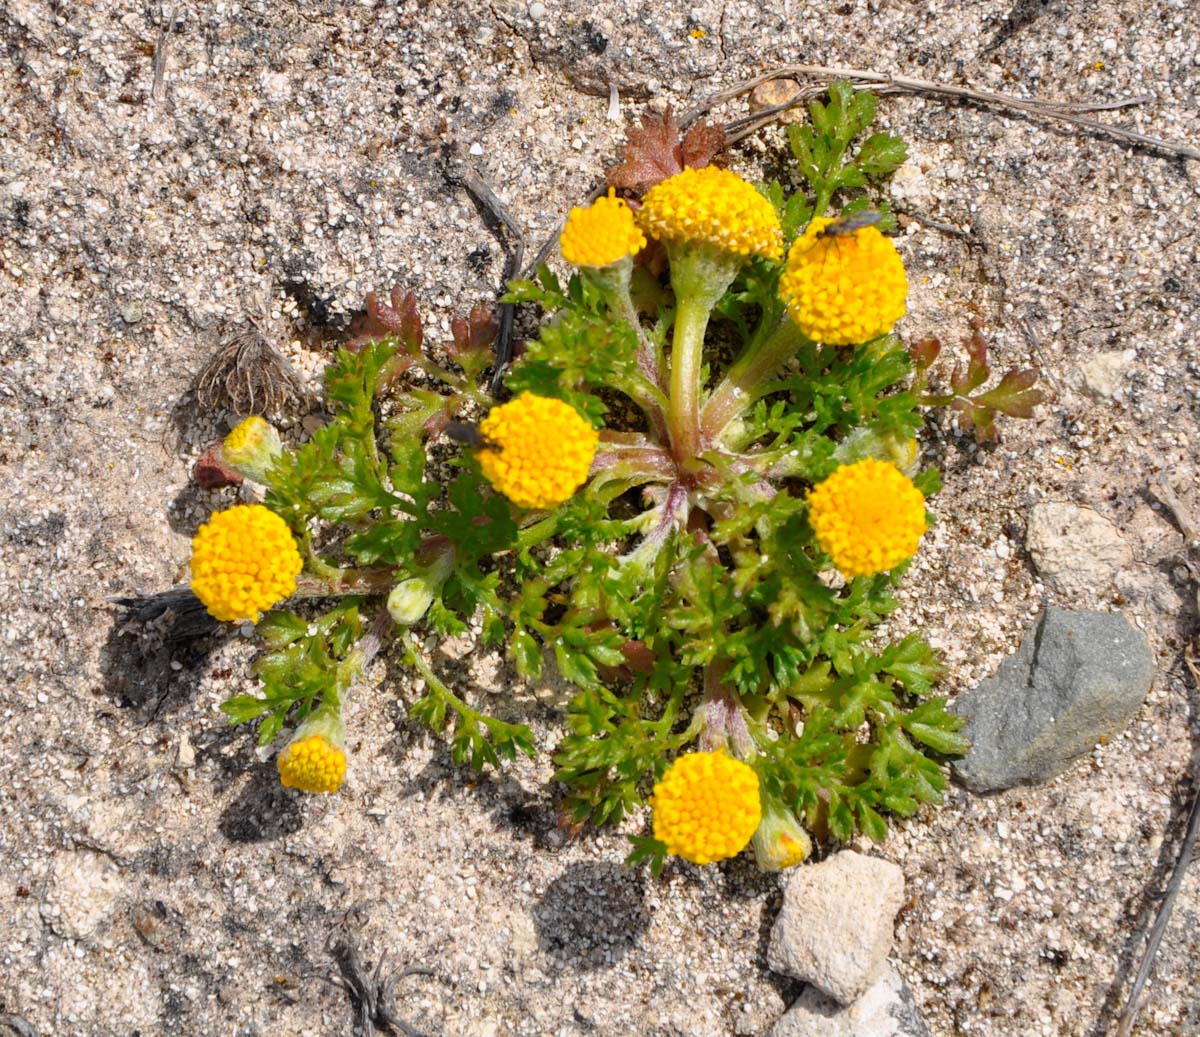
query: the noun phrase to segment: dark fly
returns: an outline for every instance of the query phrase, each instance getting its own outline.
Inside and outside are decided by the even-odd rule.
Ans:
[[[443,430],[448,437],[458,442],[473,448],[495,447],[496,445],[485,437],[475,423],[451,420],[446,423]]]
[[[864,209],[838,217],[833,220],[823,228],[817,231],[814,237],[818,240],[825,238],[832,238],[848,236],[861,229],[878,224],[883,218],[883,214],[877,210],[869,209]]]
[[[848,237],[859,230],[875,225],[883,219],[883,213],[872,209],[863,209],[837,217],[813,235],[813,243],[808,248],[816,248],[819,243],[827,241],[840,251],[840,239]],[[823,273],[830,251],[826,247],[821,265]]]

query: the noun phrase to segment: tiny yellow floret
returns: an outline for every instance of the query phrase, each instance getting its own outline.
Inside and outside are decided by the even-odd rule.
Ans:
[[[666,243],[693,243],[707,245],[723,252],[749,257],[759,255],[778,261],[782,253],[782,232],[774,206],[749,183],[735,173],[713,166],[687,168],[657,184],[647,192],[637,216],[639,223],[652,236]]]
[[[847,579],[872,575],[892,569],[915,554],[926,527],[925,500],[919,489],[892,463],[870,457],[840,468],[808,492],[810,522],[820,546]]]
[[[304,566],[295,541],[284,520],[262,505],[239,505],[212,515],[193,538],[191,565],[191,588],[213,617],[222,621],[249,620],[256,623],[262,612],[290,596],[296,589],[296,578]]]
[[[236,454],[253,447],[267,435],[270,426],[262,417],[252,416],[245,419],[232,429],[223,442],[223,446],[226,451]]]
[[[563,401],[525,392],[513,400],[492,409],[478,427],[486,445],[477,453],[482,472],[496,489],[522,508],[536,509],[552,507],[569,499],[587,478],[599,439],[597,431],[572,407]]]
[[[345,777],[347,764],[345,753],[321,735],[313,735],[291,743],[278,755],[277,761],[281,783],[285,787],[298,789],[311,793],[333,793],[339,789]]]
[[[721,751],[691,753],[678,757],[655,787],[651,801],[654,837],[667,845],[668,852],[698,864],[706,864],[735,856],[748,845],[762,818],[758,776],[751,767]]]
[[[790,249],[785,270],[780,279],[779,291],[793,321],[809,339],[830,345],[858,345],[889,332],[906,311],[907,281],[903,262],[893,243],[874,226],[862,227],[850,233],[831,236],[818,236],[834,220],[816,217]]]
[[[566,261],[576,266],[587,267],[604,267],[636,254],[646,245],[646,238],[635,222],[633,214],[624,200],[615,196],[615,190],[610,188],[607,196],[599,198],[589,207],[574,207],[568,216],[560,241],[563,256]]]

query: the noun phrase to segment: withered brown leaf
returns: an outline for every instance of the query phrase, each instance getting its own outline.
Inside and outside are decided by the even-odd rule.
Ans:
[[[721,128],[704,123],[697,124],[681,138],[677,121],[669,106],[661,116],[644,115],[640,126],[629,130],[622,162],[605,170],[607,182],[615,188],[642,194],[656,184],[688,167],[698,168],[707,165],[724,144],[724,133]]]

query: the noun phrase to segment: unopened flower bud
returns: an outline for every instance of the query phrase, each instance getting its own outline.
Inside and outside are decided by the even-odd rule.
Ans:
[[[403,580],[393,588],[387,600],[387,609],[395,624],[407,627],[417,624],[425,615],[453,568],[454,556],[453,551],[441,550],[434,556],[434,560],[416,575]]]
[[[426,577],[413,577],[402,581],[393,588],[387,599],[387,609],[394,622],[401,626],[412,626],[421,620],[433,602],[437,585],[431,585],[431,581]]]
[[[270,470],[282,452],[282,442],[275,428],[261,417],[253,416],[243,420],[225,437],[221,449],[221,455],[224,462],[247,478],[259,483],[267,484]]]
[[[764,812],[760,823],[751,840],[757,864],[761,870],[774,871],[786,869],[804,861],[811,854],[812,844],[809,835],[801,826],[793,812],[775,801],[767,800],[764,805]]]

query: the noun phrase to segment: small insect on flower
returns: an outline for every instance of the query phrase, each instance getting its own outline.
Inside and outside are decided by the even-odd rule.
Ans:
[[[883,220],[883,214],[877,210],[865,209],[838,216],[822,227],[815,231],[810,249],[817,247],[819,243],[828,239],[835,248],[840,248],[839,239],[846,238],[865,228],[875,226]],[[830,248],[826,247],[822,268],[828,257]]]
[[[814,236],[818,240],[829,237],[833,238],[845,236],[867,227],[876,225],[883,220],[883,214],[876,210],[864,209],[837,217],[825,226],[817,231]]]
[[[473,448],[492,447],[496,445],[486,438],[475,423],[451,420],[446,423],[443,430],[448,438]]]
[[[875,210],[864,210],[834,219],[816,217],[793,244],[780,283],[780,292],[792,319],[806,336],[825,345],[858,345],[890,331],[906,310],[907,281],[902,261],[894,245],[876,226],[884,216]]]

